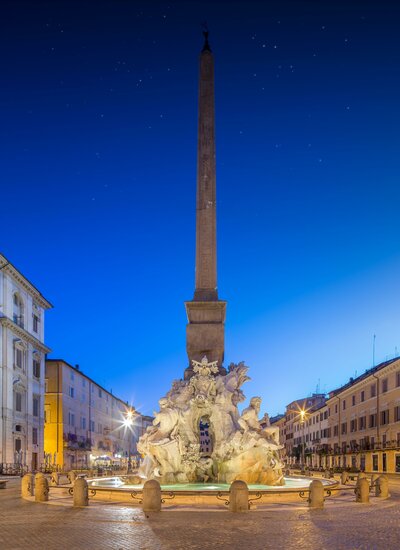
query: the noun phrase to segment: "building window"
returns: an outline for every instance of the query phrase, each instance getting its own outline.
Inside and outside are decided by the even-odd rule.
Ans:
[[[399,421],[400,421],[400,406],[396,406],[394,410],[394,418],[396,422]]]
[[[35,396],[33,398],[33,416],[38,417],[39,415],[39,397]]]
[[[355,406],[356,402],[356,397],[354,394],[352,397],[352,406]]]
[[[361,391],[360,398],[360,402],[364,402],[365,400],[365,391]]]
[[[373,455],[372,456],[372,460],[373,464],[372,467],[373,471],[378,471],[378,456],[379,455],[375,454]]]
[[[84,378],[82,378],[82,387],[86,387],[86,379]]]
[[[33,427],[32,430],[32,443],[33,445],[37,445],[38,443],[38,429],[35,427]]]
[[[98,397],[101,398],[102,396],[102,391],[99,387],[98,389]]]
[[[375,397],[376,395],[376,383],[373,383],[370,387],[370,394],[371,398]]]
[[[370,414],[369,419],[369,428],[375,428],[377,424],[377,415],[376,413],[374,414]]]
[[[39,317],[37,315],[33,314],[33,331],[36,333],[40,332],[39,331]]]
[[[17,368],[23,369],[24,356],[24,352],[22,348],[16,345],[14,347],[14,366],[19,367]]]
[[[91,432],[95,432],[95,423],[92,419],[90,422],[90,430]]]
[[[24,328],[24,306],[23,301],[19,294],[15,293],[13,297],[13,321],[19,326],[23,328]]]
[[[18,392],[15,392],[15,410],[18,412],[22,412],[22,394]]]
[[[396,387],[400,387],[400,371],[396,373]]]
[[[357,431],[357,421],[358,420],[354,419],[350,421],[350,432],[354,432]]]
[[[335,425],[334,428],[334,437],[337,436],[338,436],[338,425]]]
[[[346,402],[347,401],[343,400],[342,405],[343,410],[347,409],[346,408]]]
[[[74,398],[74,388],[70,386],[69,389],[69,396],[72,398]]]
[[[38,379],[40,379],[40,367],[41,365],[40,360],[34,359],[33,360],[33,376]]]
[[[84,430],[86,429],[86,419],[85,417],[81,417],[81,429]]]
[[[69,412],[68,416],[68,420],[69,424],[71,427],[75,427],[75,414],[71,412]]]
[[[359,429],[361,430],[366,429],[366,416],[364,416],[359,418]]]
[[[381,425],[385,425],[389,423],[389,410],[383,410],[385,411],[381,411]]]
[[[347,423],[345,422],[341,424],[341,433],[342,435],[347,433]]]
[[[338,406],[339,405],[335,404],[335,414],[337,414],[338,410]]]
[[[388,390],[388,379],[386,378],[382,380],[382,393],[386,393]]]

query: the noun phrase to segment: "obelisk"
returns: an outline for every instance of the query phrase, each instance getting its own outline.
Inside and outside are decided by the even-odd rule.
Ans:
[[[192,368],[192,360],[200,361],[205,354],[209,361],[218,361],[219,373],[224,375],[226,371],[222,365],[224,357],[224,330],[226,302],[218,299],[217,283],[216,246],[216,185],[215,140],[214,87],[214,66],[213,57],[208,40],[208,32],[204,32],[205,41],[200,57],[197,166],[196,225],[196,249],[195,290],[193,300],[185,303],[188,320],[186,335],[186,347],[189,360],[189,366],[185,371],[185,379],[190,378],[193,373]]]

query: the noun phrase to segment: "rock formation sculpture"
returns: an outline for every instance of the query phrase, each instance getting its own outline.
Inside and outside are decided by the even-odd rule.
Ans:
[[[261,428],[258,418],[261,402],[260,397],[253,397],[241,416],[237,406],[246,399],[241,388],[242,384],[249,379],[247,375],[248,368],[244,363],[230,364],[227,375],[217,375],[219,369],[216,361],[208,363],[207,357],[203,357],[202,362],[192,361],[194,375],[188,380],[173,381],[171,390],[159,401],[160,411],[155,414],[153,424],[140,439],[138,443],[138,451],[145,456],[138,473],[142,478],[155,479],[164,484],[212,481],[222,483],[231,483],[238,479],[250,484],[282,485],[284,483],[280,458],[279,431],[272,427]],[[200,433],[200,423],[207,428],[207,448],[203,445]]]

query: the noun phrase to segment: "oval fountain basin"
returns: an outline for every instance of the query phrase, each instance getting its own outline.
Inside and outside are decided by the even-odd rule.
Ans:
[[[294,491],[308,488],[311,482],[316,478],[298,477],[294,477],[286,476],[284,485],[273,486],[258,484],[248,484],[249,491]],[[214,483],[188,483],[186,484],[176,484],[162,485],[161,488],[163,491],[184,492],[229,492],[230,484]],[[95,480],[88,480],[89,485],[93,487],[129,489],[135,491],[141,491],[144,485],[126,483],[122,477],[116,477],[93,479]],[[318,478],[326,486],[332,485],[332,482],[326,479]]]

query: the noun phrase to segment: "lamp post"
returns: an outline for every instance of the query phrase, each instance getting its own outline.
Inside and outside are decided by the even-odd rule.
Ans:
[[[301,454],[301,458],[302,462],[301,465],[301,469],[304,470],[305,462],[305,421],[306,411],[302,408],[299,413],[300,415],[300,422],[302,425],[302,439]]]
[[[129,435],[128,459],[127,469],[127,473],[128,475],[131,471],[131,449],[132,431],[132,427],[134,423],[134,417],[138,415],[137,414],[135,410],[132,408],[127,411],[123,422],[124,426],[128,429]]]

